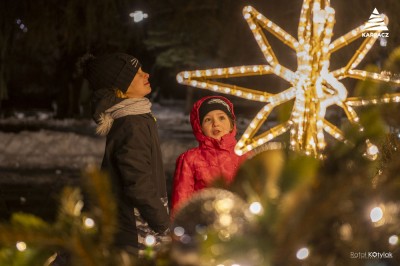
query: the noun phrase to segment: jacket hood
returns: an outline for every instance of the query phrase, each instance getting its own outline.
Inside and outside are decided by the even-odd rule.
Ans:
[[[219,146],[224,145],[231,146],[236,144],[236,138],[235,140],[237,130],[236,127],[236,117],[234,113],[233,104],[226,98],[222,96],[208,96],[202,98],[196,102],[194,104],[190,114],[190,120],[194,135],[198,141],[200,145],[205,144],[210,144],[213,146]],[[231,110],[232,116],[234,121],[233,130],[229,133],[222,137],[221,141],[219,141],[210,137],[205,136],[201,129],[201,125],[199,117],[199,109],[202,103],[211,98],[216,98],[222,100],[228,104]]]

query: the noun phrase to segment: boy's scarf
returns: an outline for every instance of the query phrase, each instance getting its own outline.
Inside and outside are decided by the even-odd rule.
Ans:
[[[149,113],[151,112],[151,105],[150,101],[146,98],[128,98],[113,106],[108,109],[100,115],[99,123],[96,129],[96,133],[103,136],[108,134],[109,130],[110,130],[114,120],[121,117],[129,115],[133,115]]]

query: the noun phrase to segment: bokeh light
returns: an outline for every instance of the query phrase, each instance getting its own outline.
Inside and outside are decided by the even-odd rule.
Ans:
[[[27,246],[25,242],[20,241],[16,243],[16,246],[17,250],[21,251],[22,252],[26,250]]]
[[[257,215],[262,213],[263,212],[263,208],[260,202],[254,202],[250,204],[249,209],[252,214],[256,214]]]
[[[370,212],[370,217],[372,222],[379,222],[383,217],[383,210],[379,207],[374,207]]]
[[[309,249],[304,247],[304,248],[299,249],[296,254],[296,257],[300,260],[305,260],[309,255]]]
[[[390,236],[388,241],[389,243],[389,244],[393,245],[397,245],[399,241],[399,239],[397,235],[394,235]]]

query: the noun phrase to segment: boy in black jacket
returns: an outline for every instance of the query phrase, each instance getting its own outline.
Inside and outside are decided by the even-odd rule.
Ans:
[[[110,176],[113,190],[116,197],[118,209],[118,226],[115,238],[115,245],[133,254],[138,254],[138,251],[143,249],[144,238],[149,235],[158,236],[168,236],[169,228],[169,219],[166,186],[157,128],[155,119],[151,113],[151,103],[145,96],[151,92],[151,87],[149,81],[149,74],[142,71],[140,62],[131,55],[120,53],[116,53],[96,57],[90,56],[84,59],[84,76],[88,79],[90,87],[93,93],[92,104],[93,119],[98,123],[97,134],[106,135],[106,144],[102,167]]]

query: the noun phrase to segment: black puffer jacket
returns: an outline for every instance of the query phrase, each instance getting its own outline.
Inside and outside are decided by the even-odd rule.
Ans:
[[[108,172],[113,186],[113,190],[117,199],[119,228],[115,240],[116,245],[122,247],[132,247],[137,250],[138,244],[138,236],[134,211],[135,207],[147,223],[157,233],[161,233],[167,230],[169,226],[169,217],[167,209],[165,208],[161,199],[167,197],[166,186],[166,181],[164,173],[157,126],[154,118],[149,112],[148,114],[132,115],[125,116],[114,120],[113,124],[107,136],[106,143],[105,152],[102,164],[102,169]],[[103,96],[101,105],[105,110],[112,106],[119,100],[112,97],[107,101]],[[97,112],[100,110],[95,108]]]

